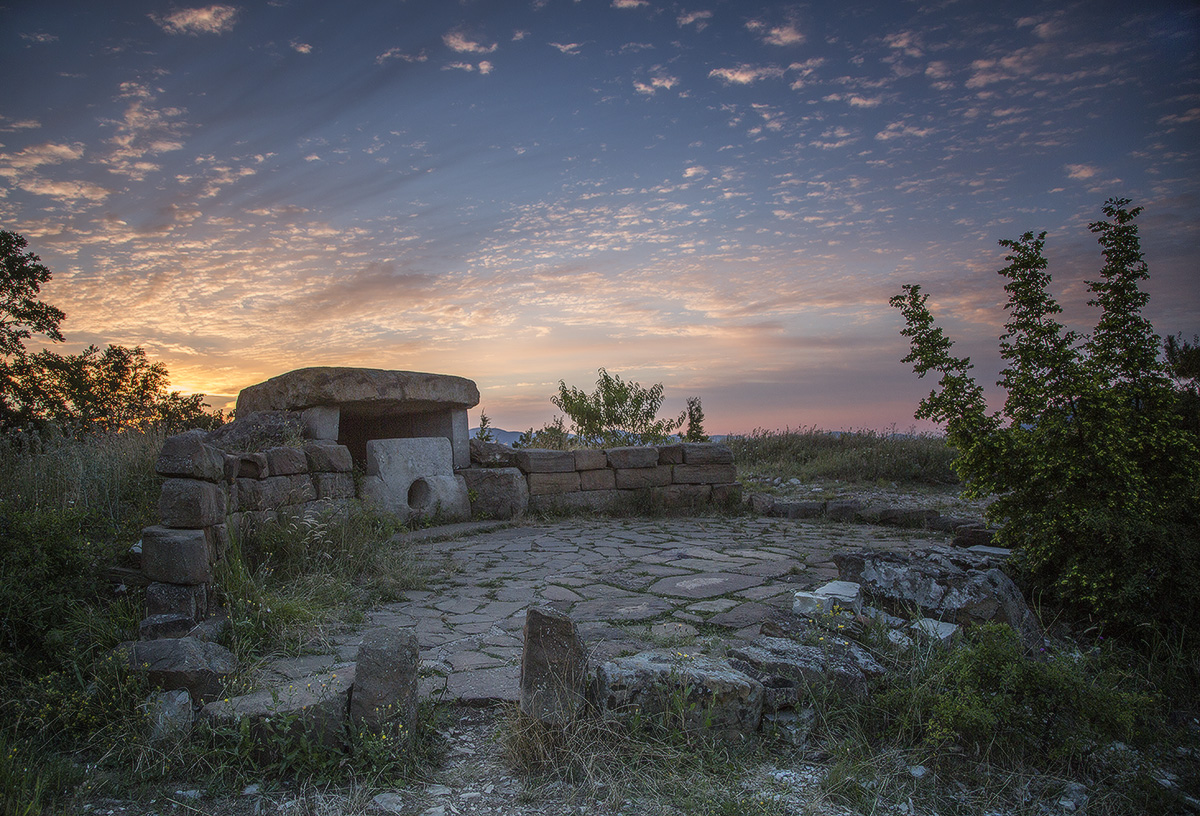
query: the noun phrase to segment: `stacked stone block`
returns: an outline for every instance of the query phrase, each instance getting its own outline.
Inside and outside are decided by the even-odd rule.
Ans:
[[[514,463],[527,482],[530,510],[577,509],[605,510],[615,508],[628,501],[649,500],[669,509],[736,504],[741,498],[732,452],[724,445],[708,443],[684,443],[671,445],[571,451],[524,449],[515,451]]]
[[[241,531],[250,525],[277,518],[281,511],[302,514],[317,506],[355,497],[351,456],[345,447],[329,442],[310,442],[302,448],[276,447],[261,453],[228,454],[207,443],[205,432],[197,430],[167,438],[155,466],[156,472],[165,478],[159,500],[160,523],[142,530],[142,570],[148,581],[146,617],[140,628],[141,640],[184,637],[209,616],[210,592],[214,565],[224,558],[230,539],[230,528]]]

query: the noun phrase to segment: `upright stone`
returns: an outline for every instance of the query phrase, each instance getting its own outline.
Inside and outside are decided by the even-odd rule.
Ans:
[[[407,629],[381,628],[366,631],[357,655],[354,681],[350,694],[350,716],[353,722],[374,732],[396,731],[401,728],[412,730],[416,722],[419,657],[418,641],[414,631]]]
[[[544,723],[562,725],[574,718],[585,701],[587,678],[586,651],[573,622],[568,616],[545,608],[530,608],[526,614],[521,667],[520,708],[523,713]]]
[[[190,585],[208,583],[211,578],[209,541],[204,529],[175,529],[159,526],[144,528],[142,535],[142,572],[151,581],[172,584]]]

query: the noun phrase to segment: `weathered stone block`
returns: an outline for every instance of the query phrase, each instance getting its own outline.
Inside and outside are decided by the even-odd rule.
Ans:
[[[307,474],[297,474],[288,477],[289,485],[287,500],[288,505],[302,504],[316,500],[318,496],[312,477]]]
[[[268,461],[266,455],[262,453],[243,453],[235,457],[237,464],[236,478],[264,479],[271,475],[268,468]]]
[[[340,409],[335,406],[315,406],[301,411],[301,418],[304,438],[315,440],[328,440],[337,442],[339,429]]]
[[[232,652],[218,644],[189,637],[145,641],[132,644],[127,654],[128,664],[132,670],[145,672],[150,683],[166,690],[187,689],[193,699],[203,702],[216,699],[224,693],[226,683],[231,680],[237,669],[236,660]]]
[[[164,638],[179,638],[187,636],[195,625],[195,620],[185,615],[168,613],[148,616],[139,623],[139,640],[146,641]]]
[[[679,508],[696,507],[710,503],[712,496],[712,486],[705,484],[671,484],[664,487],[662,493],[663,498],[668,508]]]
[[[517,465],[525,474],[574,472],[576,470],[574,453],[570,451],[561,451],[537,449],[522,449],[515,452]]]
[[[658,464],[663,465],[684,464],[684,447],[681,443],[668,445],[658,446],[659,455]]]
[[[578,472],[573,470],[569,472],[532,472],[527,475],[530,496],[534,496],[576,492],[580,490],[580,477]]]
[[[353,469],[353,461],[348,448],[344,446],[325,442],[310,442],[304,446],[303,450],[307,460],[308,470],[314,473],[350,473]]]
[[[601,469],[609,467],[606,452],[602,450],[584,449],[573,451],[575,469],[579,471],[585,471]]]
[[[179,585],[155,581],[148,585],[146,591],[146,612],[148,617],[159,615],[184,615],[193,623],[205,617],[207,613],[207,584]]]
[[[150,739],[152,743],[185,736],[192,730],[193,722],[192,699],[186,688],[153,694],[144,705],[147,720],[150,725]]]
[[[185,433],[171,436],[166,439],[155,465],[155,472],[161,476],[191,478],[214,482],[224,480],[224,456],[219,450],[204,443],[206,433],[200,429]]]
[[[691,465],[734,464],[734,458],[731,450],[726,445],[715,443],[683,443],[684,464]]]
[[[354,498],[355,494],[355,486],[352,474],[344,473],[319,472],[312,475],[318,500],[333,500]]]
[[[673,466],[673,482],[679,484],[728,484],[736,481],[736,467],[731,464],[685,464]]]
[[[857,500],[839,500],[837,501],[829,501],[826,505],[826,517],[835,521],[849,522],[854,521],[858,513],[864,508],[864,504]]]
[[[487,442],[473,438],[469,440],[470,458],[472,465],[483,467],[517,467],[517,452],[510,446],[494,442]]]
[[[613,470],[617,489],[634,489],[654,487],[662,487],[672,483],[672,467],[668,466],[659,467],[656,463],[653,467],[619,468]]]
[[[859,695],[867,693],[867,676],[850,650],[804,645],[787,638],[761,637],[750,644],[729,649],[730,664],[772,688],[787,688],[790,684],[795,690],[794,702],[809,697],[810,688],[830,685]],[[864,652],[862,656],[873,669],[879,665]]]
[[[459,472],[466,484],[471,502],[471,515],[500,519],[517,518],[525,514],[529,501],[529,490],[525,475],[517,468],[471,468]]]
[[[608,466],[617,469],[629,469],[657,467],[659,463],[659,452],[657,448],[651,447],[636,447],[631,446],[607,449]]]
[[[574,719],[586,701],[587,679],[587,653],[573,621],[566,615],[544,608],[532,608],[527,611],[523,632],[519,709],[525,714],[548,724],[563,725]]]
[[[464,520],[470,517],[470,505],[465,482],[454,475],[452,452],[449,440],[439,437],[378,439],[367,442],[367,477],[362,483],[363,494],[385,511],[405,519],[438,514],[448,520]]]
[[[223,522],[226,510],[226,496],[216,484],[194,479],[168,478],[163,485],[159,502],[159,511],[161,522],[164,526],[175,528],[200,528]]]
[[[201,711],[200,717],[219,727],[235,728],[241,720],[248,720],[251,734],[266,758],[271,756],[272,747],[302,739],[315,744],[333,746],[337,744],[348,712],[350,691],[355,679],[355,666],[349,666],[339,670],[297,679],[284,687],[260,690],[248,694],[209,703]],[[287,739],[270,738],[281,730],[286,729]]]
[[[592,470],[584,470],[579,472],[580,482],[580,489],[584,491],[599,490],[612,490],[616,488],[616,478],[614,470],[605,467],[604,469]]]
[[[270,448],[265,453],[268,469],[271,476],[282,476],[306,473],[308,469],[307,458],[303,449],[283,446]]]
[[[261,480],[240,478],[236,480],[237,502],[239,512],[270,510],[275,510],[289,503],[289,498],[292,488],[291,476],[273,476]]]
[[[223,560],[231,544],[231,533],[227,523],[206,527],[206,536],[208,540],[210,563],[214,564]]]
[[[816,594],[830,599],[831,608],[835,610],[847,610],[852,612],[856,615],[861,613],[863,596],[861,585],[854,582],[841,580],[829,582],[817,589]]]
[[[763,685],[726,662],[705,656],[666,651],[643,653],[602,663],[596,673],[596,703],[602,711],[615,713],[639,711],[643,715],[655,716],[670,711],[675,715],[674,702],[682,701],[686,727],[698,729],[707,727],[744,732],[757,731],[762,712]]]
[[[615,490],[604,490],[582,491],[566,493],[531,495],[529,501],[529,509],[533,512],[558,512],[582,510],[596,512],[602,512],[610,510],[617,506],[623,498],[630,494],[626,491]]]
[[[152,525],[142,531],[142,571],[150,581],[187,585],[206,583],[211,580],[208,538],[204,529],[178,529]]]
[[[743,489],[741,484],[737,483],[732,483],[728,484],[712,484],[712,495],[711,499],[714,505],[727,508],[734,508],[741,505],[743,501]]]
[[[354,682],[350,694],[349,715],[356,725],[377,732],[398,731],[401,727],[411,733],[416,721],[419,656],[418,640],[414,632],[408,629],[376,628],[365,633],[356,658]]]

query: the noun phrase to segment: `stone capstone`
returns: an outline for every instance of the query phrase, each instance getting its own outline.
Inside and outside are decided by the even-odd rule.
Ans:
[[[602,712],[620,715],[638,712],[644,716],[668,716],[681,719],[684,727],[694,729],[709,728],[745,732],[757,731],[763,708],[763,687],[760,682],[733,668],[728,662],[703,655],[677,651],[653,651],[603,662],[597,669],[593,693],[596,705]]]
[[[522,713],[546,723],[562,725],[574,719],[587,699],[587,654],[575,625],[568,616],[546,608],[532,608],[527,611],[523,632],[519,705]]]
[[[237,399],[236,414],[264,411],[296,411],[321,406],[339,406],[343,421],[348,407],[355,412],[379,415],[421,413],[454,407],[466,409],[479,404],[479,392],[474,382],[463,377],[415,372],[343,367],[312,367],[294,370],[242,390]]]
[[[352,721],[375,732],[399,730],[397,726],[407,729],[411,734],[416,722],[419,651],[417,637],[411,629],[381,628],[366,631],[357,654],[353,685],[350,695],[349,713]]]

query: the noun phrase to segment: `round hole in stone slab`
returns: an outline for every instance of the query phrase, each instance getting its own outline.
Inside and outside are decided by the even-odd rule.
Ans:
[[[427,509],[432,499],[432,489],[426,480],[422,479],[416,479],[409,487],[407,499],[407,503],[414,511],[423,512]]]

